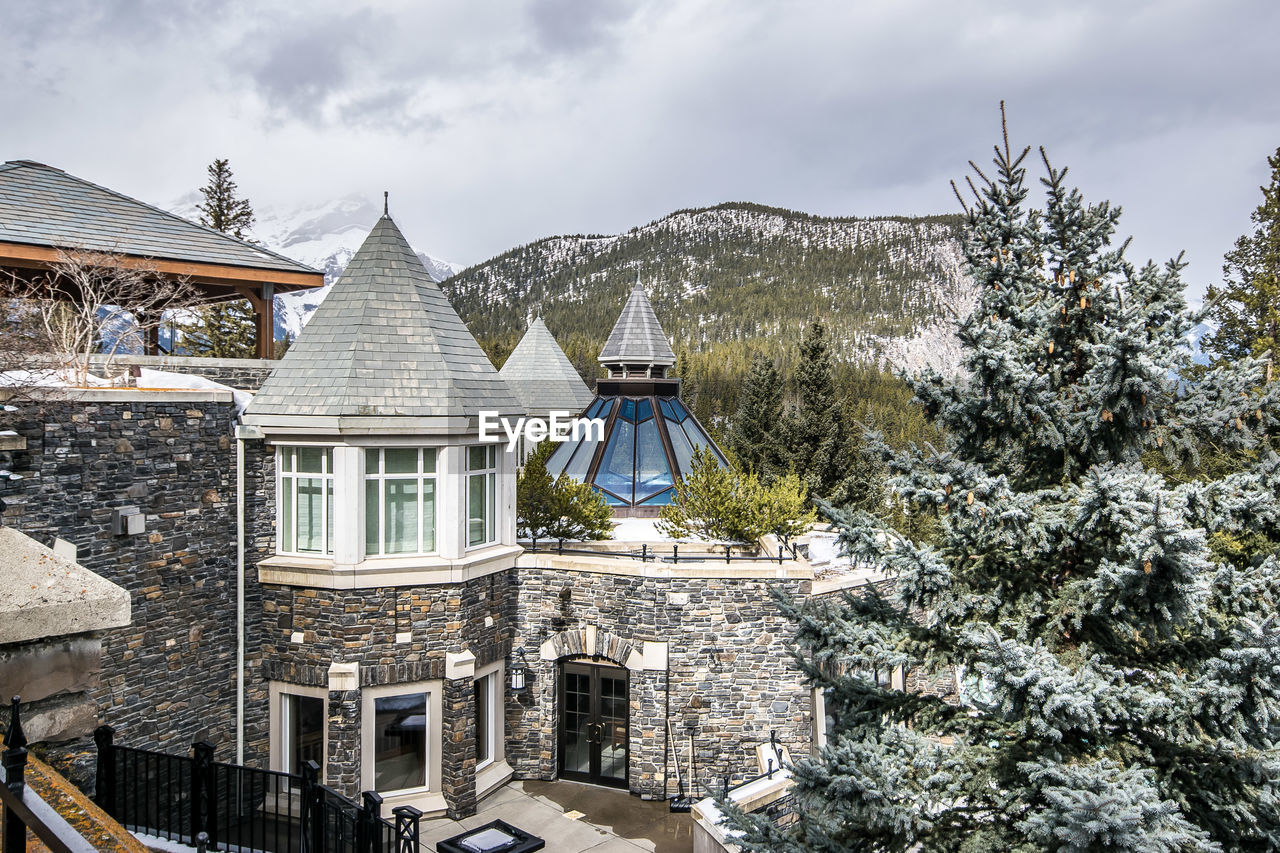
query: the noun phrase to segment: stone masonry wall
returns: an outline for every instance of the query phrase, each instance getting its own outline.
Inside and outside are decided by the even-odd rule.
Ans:
[[[326,686],[331,663],[358,663],[360,687],[443,680],[443,790],[452,814],[468,814],[475,809],[474,702],[471,679],[446,680],[446,652],[471,651],[478,667],[506,658],[511,646],[516,598],[512,569],[462,584],[364,589],[344,591],[264,585],[260,680],[255,687],[265,694],[268,681],[314,686]],[[373,785],[360,777],[360,694],[331,692],[327,781],[332,787],[352,797]],[[396,643],[396,634],[409,632],[410,642]],[[296,632],[302,635],[301,643],[291,642]]]
[[[25,479],[6,484],[4,522],[49,546],[58,537],[77,545],[77,562],[131,592],[132,626],[107,632],[102,639],[102,682],[92,691],[104,721],[115,727],[120,744],[186,753],[194,739],[214,742],[220,760],[233,758],[235,693],[235,457],[231,401],[192,401],[190,395],[138,392],[136,399],[112,402],[61,400],[26,403],[5,424],[27,438],[27,449],[10,452],[4,462]],[[86,744],[74,741],[51,756],[81,782],[93,760]],[[113,508],[137,505],[147,518],[145,533],[119,537],[111,532]]]
[[[633,644],[652,641],[668,642],[669,671],[633,670],[630,675],[631,720],[629,786],[633,792],[655,797],[675,793],[674,755],[679,754],[682,774],[687,776],[691,730],[700,784],[717,784],[726,774],[738,780],[757,772],[754,745],[769,738],[770,729],[797,755],[808,753],[811,735],[811,692],[788,658],[792,628],[771,599],[770,588],[780,588],[793,595],[805,595],[808,583],[796,580],[651,578],[550,569],[520,568],[517,643],[526,649],[531,666],[531,698],[509,705],[507,757],[518,777],[548,779],[556,775],[558,662],[539,660],[540,644],[562,633],[592,626]],[[669,675],[669,716],[676,748],[669,753],[666,732]]]

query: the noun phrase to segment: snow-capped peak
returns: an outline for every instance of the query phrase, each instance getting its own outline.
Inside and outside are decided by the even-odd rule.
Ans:
[[[255,208],[255,220],[250,236],[265,247],[323,272],[326,284],[320,289],[290,293],[277,297],[276,312],[276,335],[296,336],[342,272],[381,214],[381,206],[363,195],[349,195],[319,203],[287,210],[272,208]],[[461,270],[463,266],[435,258],[414,247],[415,251],[433,277],[440,282]],[[187,194],[170,205],[171,212],[198,223],[200,196],[198,191]]]

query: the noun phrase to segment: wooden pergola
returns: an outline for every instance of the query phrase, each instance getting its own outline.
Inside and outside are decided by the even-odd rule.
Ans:
[[[274,328],[273,296],[292,291],[322,287],[323,273],[256,245],[234,238],[31,160],[0,163],[0,279],[11,275],[30,281],[52,271],[65,250],[79,250],[110,253],[120,265],[150,270],[159,275],[184,278],[201,292],[204,304],[247,299],[256,314],[256,355],[260,358],[273,358]],[[148,354],[157,353],[155,338],[147,343]]]

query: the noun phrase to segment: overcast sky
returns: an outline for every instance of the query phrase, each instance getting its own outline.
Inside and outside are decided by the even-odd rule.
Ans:
[[[393,215],[418,249],[455,262],[473,263],[525,242],[557,233],[614,233],[685,207],[742,199],[823,214],[860,215],[956,212],[948,180],[964,176],[969,158],[985,163],[998,136],[998,101],[1007,100],[1014,145],[1043,145],[1091,199],[1109,198],[1125,209],[1121,232],[1134,234],[1133,260],[1189,252],[1188,279],[1196,293],[1220,274],[1222,254],[1245,229],[1267,173],[1265,157],[1280,145],[1280,2],[956,2],[811,2],[555,0],[524,2],[326,2],[250,3],[49,0],[4,6],[0,29],[0,159],[32,158],[153,203],[166,205],[203,183],[207,163],[228,156],[243,192],[259,207],[288,208],[354,192],[376,199],[389,188]]]

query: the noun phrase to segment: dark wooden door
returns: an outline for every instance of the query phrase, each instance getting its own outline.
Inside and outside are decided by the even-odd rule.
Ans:
[[[561,668],[560,681],[559,774],[561,778],[626,788],[629,753],[629,718],[628,670],[619,667],[581,662],[565,662]]]

